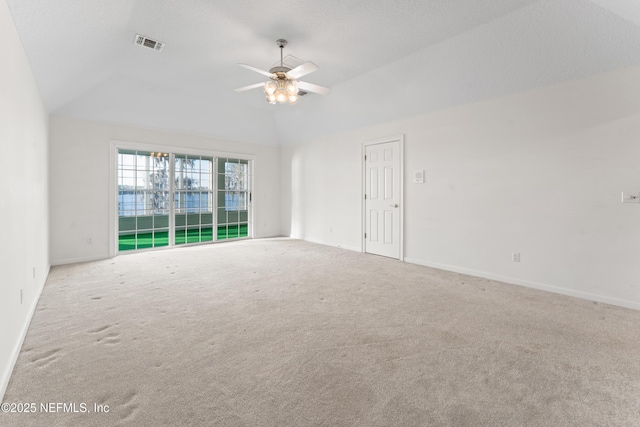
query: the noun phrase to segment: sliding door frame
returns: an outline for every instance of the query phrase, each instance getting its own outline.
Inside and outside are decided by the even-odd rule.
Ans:
[[[214,186],[216,182],[216,176],[217,158],[231,158],[249,161],[249,183],[250,193],[254,192],[256,165],[256,156],[249,154],[199,149],[182,146],[174,146],[134,142],[119,140],[111,140],[109,148],[109,175],[108,179],[109,211],[108,227],[109,237],[109,257],[115,257],[118,253],[118,228],[116,224],[118,220],[118,193],[117,188],[118,150],[133,150],[170,153],[172,161],[175,154],[199,155],[213,158]],[[249,223],[248,236],[244,238],[253,238],[255,221],[254,214],[256,209],[254,196],[248,206],[249,214]],[[217,199],[216,188],[214,188],[213,213],[214,229],[214,235],[216,235],[217,225]],[[170,247],[182,247],[183,245],[175,246],[175,237],[172,232],[176,227],[170,227]],[[173,192],[171,194],[171,206],[170,211],[172,215],[174,211]],[[213,241],[205,244],[218,242],[215,236]],[[171,165],[171,177],[175,173]],[[166,246],[158,249],[166,249]],[[169,182],[173,183],[172,177]],[[171,190],[175,186],[171,185]],[[130,253],[139,252],[137,250]],[[243,238],[233,239],[238,240]]]

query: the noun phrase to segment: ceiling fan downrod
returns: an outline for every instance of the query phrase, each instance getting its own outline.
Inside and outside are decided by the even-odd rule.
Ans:
[[[281,67],[283,67],[283,48],[289,43],[284,39],[278,39],[276,42],[279,47],[281,51]]]

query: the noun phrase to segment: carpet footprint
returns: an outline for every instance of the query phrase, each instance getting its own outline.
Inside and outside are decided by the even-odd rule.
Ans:
[[[99,333],[113,326],[114,325],[106,325],[104,326],[103,326],[93,330],[88,331],[93,334]]]
[[[120,333],[108,330],[118,325],[116,324],[114,325],[105,325],[95,329],[89,331],[89,333],[96,335],[98,334],[100,335],[95,341],[95,343],[103,343],[107,345],[114,345],[119,344],[120,340]]]
[[[57,348],[59,349],[54,349],[43,353],[30,360],[39,368],[43,368],[54,362],[59,358],[58,353],[63,349]]]
[[[116,333],[112,333],[105,337],[97,340],[99,342],[103,341],[107,345],[115,345],[120,343],[120,335]]]
[[[134,418],[138,410],[139,405],[135,402],[138,394],[134,391],[130,391],[125,397],[121,407],[123,411],[122,413],[122,417],[121,421],[128,421]]]

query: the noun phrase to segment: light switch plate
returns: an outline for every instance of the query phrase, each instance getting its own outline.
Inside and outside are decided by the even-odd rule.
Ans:
[[[414,172],[414,183],[424,183],[424,170],[417,170],[415,171]]]
[[[638,192],[622,192],[622,203],[640,203],[640,193]]]

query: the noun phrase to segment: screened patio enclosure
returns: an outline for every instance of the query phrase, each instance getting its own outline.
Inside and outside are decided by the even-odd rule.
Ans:
[[[251,223],[250,213],[251,191],[251,160],[185,154],[119,149],[117,157],[118,217],[117,223],[118,251],[127,251],[244,238],[250,237]]]

